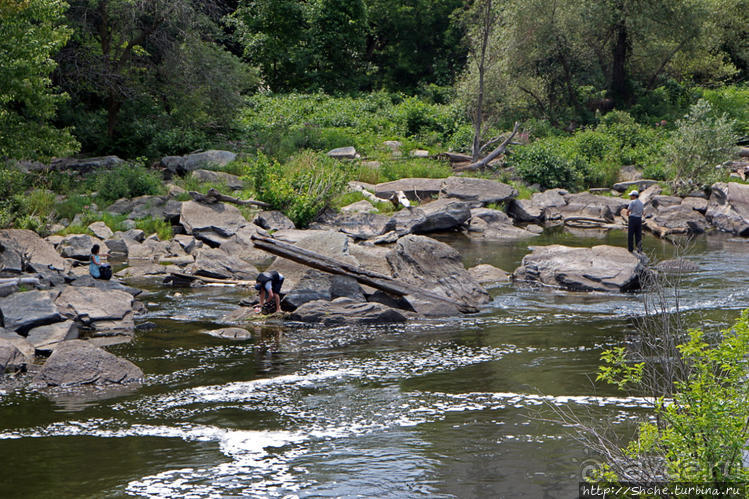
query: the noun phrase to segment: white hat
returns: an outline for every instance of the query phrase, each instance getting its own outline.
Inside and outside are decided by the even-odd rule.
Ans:
[[[636,190],[632,190],[629,194],[630,198],[632,196],[639,196],[639,192]]]

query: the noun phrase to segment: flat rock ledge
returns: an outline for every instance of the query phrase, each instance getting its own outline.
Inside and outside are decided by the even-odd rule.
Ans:
[[[407,322],[407,317],[403,312],[375,302],[360,302],[347,298],[342,297],[331,301],[319,300],[308,302],[302,305],[289,315],[289,320],[294,321],[320,324],[326,326],[350,324],[398,323]]]
[[[642,257],[629,252],[624,248],[606,245],[601,245],[590,248],[569,247],[561,245],[535,246],[532,253],[524,257],[519,268],[515,270],[512,278],[514,282],[547,285],[572,291],[621,292],[632,292],[640,289],[643,277],[649,272]]]
[[[34,379],[34,385],[43,387],[58,386],[67,387],[87,385],[118,385],[137,382],[141,381],[144,377],[142,370],[129,361],[118,357],[88,342],[80,340],[71,340],[60,343]]]

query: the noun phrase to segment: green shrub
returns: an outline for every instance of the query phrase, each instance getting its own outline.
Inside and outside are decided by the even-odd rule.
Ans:
[[[662,162],[655,162],[646,166],[643,170],[642,174],[644,178],[662,181],[668,180],[670,177],[670,173],[666,167],[664,166]]]
[[[724,114],[716,117],[709,103],[701,98],[683,119],[679,120],[670,142],[666,148],[666,162],[671,165],[675,173],[674,188],[677,193],[684,194],[711,184],[727,177],[728,173],[726,169],[716,167],[733,156],[737,137],[733,130],[735,123]]]
[[[716,89],[703,89],[701,92],[704,99],[709,102],[714,112],[719,115],[724,114],[735,121],[734,130],[737,134],[744,135],[749,134],[749,87],[745,84],[741,86],[737,85],[728,86]]]
[[[173,237],[173,233],[171,224],[163,219],[156,219],[151,217],[147,217],[142,219],[136,220],[136,228],[142,230],[148,235],[156,233],[161,241],[169,240]]]
[[[380,175],[381,181],[390,181],[405,178],[419,177],[420,178],[444,178],[454,174],[448,161],[417,158],[408,158],[410,159],[388,160],[383,161],[380,167]]]
[[[583,174],[579,170],[576,163],[557,152],[553,144],[549,142],[538,141],[523,147],[518,147],[510,158],[509,164],[514,167],[516,173],[528,184],[539,184],[542,189],[563,188],[574,190],[580,187],[583,181]]]
[[[76,194],[69,197],[63,201],[56,204],[54,209],[60,219],[65,219],[72,220],[76,214],[83,213],[93,201],[89,196]]]
[[[99,199],[106,203],[110,203],[122,198],[131,198],[146,195],[157,195],[165,192],[162,180],[158,174],[138,165],[128,164],[105,171],[101,171],[97,174],[95,184]]]

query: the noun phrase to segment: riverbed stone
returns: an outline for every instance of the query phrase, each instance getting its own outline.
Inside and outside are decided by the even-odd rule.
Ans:
[[[686,206],[690,208],[703,214],[704,215],[706,213],[708,205],[708,200],[703,198],[691,197],[685,197],[681,203],[682,206]]]
[[[707,221],[722,231],[749,238],[749,185],[732,182],[730,183],[717,183],[712,186],[710,199],[706,214]]]
[[[360,213],[331,213],[320,218],[319,222],[312,225],[313,228],[322,228],[330,230],[338,230],[358,240],[369,239],[376,237],[388,231],[390,222],[392,217],[375,213]]]
[[[690,207],[681,204],[666,207],[658,210],[655,215],[644,220],[645,227],[652,232],[660,237],[664,237],[676,234],[699,234],[704,232],[708,228],[708,224],[704,216]]]
[[[65,270],[65,262],[56,250],[54,246],[34,232],[26,229],[5,229],[0,231],[0,274],[4,268],[17,267],[18,272],[25,271],[39,272],[50,268],[61,270]],[[26,268],[20,268],[22,261],[26,263]]]
[[[181,175],[199,169],[204,168],[208,169],[215,168],[219,168],[225,166],[236,159],[237,155],[233,152],[221,150],[210,150],[206,151],[182,156],[168,156],[161,159],[160,163],[169,173]]]
[[[58,249],[63,257],[70,258],[85,262],[89,261],[91,254],[91,249],[97,243],[101,248],[105,246],[103,242],[97,238],[83,234],[73,234],[65,237],[62,242],[58,245]]]
[[[520,266],[513,274],[513,281],[517,282],[541,284],[576,291],[626,292],[639,290],[641,286],[641,279],[647,271],[642,259],[625,248],[606,245],[595,246],[591,248],[571,247],[561,245],[535,246],[532,253],[525,256]]]
[[[443,195],[450,198],[456,198],[471,203],[472,207],[482,206],[493,203],[502,203],[516,197],[518,193],[516,189],[506,184],[492,180],[467,177],[460,177],[452,176],[444,180],[444,184],[442,188]]]
[[[0,374],[3,373],[25,371],[29,360],[13,343],[6,339],[0,338]]]
[[[434,232],[456,230],[465,224],[471,217],[470,204],[465,202],[447,198],[442,198],[421,206],[417,211],[420,209],[426,217],[411,226],[411,232],[415,234],[425,234]]]
[[[127,314],[132,314],[134,296],[124,291],[116,290],[102,290],[90,287],[77,287],[71,286],[65,288],[55,301],[57,308],[62,315],[83,324],[90,325],[98,321],[115,321],[124,319]]]
[[[523,199],[525,200],[512,199],[508,206],[508,212],[511,217],[518,222],[524,222],[528,223],[535,222],[543,222],[544,218],[544,213],[543,208],[535,205],[532,200]]]
[[[88,173],[95,170],[102,169],[111,169],[124,164],[126,162],[117,156],[112,155],[108,156],[85,158],[62,158],[53,160],[50,165],[51,169],[59,171],[71,171],[79,174]]]
[[[252,338],[252,334],[247,330],[242,328],[234,327],[227,328],[223,328],[215,330],[206,331],[204,333],[218,338],[231,340],[238,341],[248,340]]]
[[[110,238],[113,236],[113,232],[103,221],[100,221],[89,224],[88,228],[98,239],[105,240]]]
[[[123,384],[142,381],[144,377],[143,371],[130,361],[117,357],[88,342],[80,340],[72,340],[60,343],[34,379],[35,384],[45,386],[64,386],[69,387],[85,385],[100,385]]]
[[[629,192],[633,190],[643,191],[649,187],[658,183],[656,180],[644,179],[639,179],[635,180],[618,182],[613,185],[613,189],[621,193],[625,192]]]
[[[466,229],[465,234],[470,238],[474,240],[493,241],[507,241],[530,238],[538,236],[540,234],[528,230],[524,228],[515,226],[510,223],[505,223],[498,219],[492,222],[487,222],[487,218],[475,217],[470,222]]]
[[[223,203],[208,204],[189,201],[182,204],[181,210],[180,223],[184,228],[186,233],[215,246],[228,239],[235,234],[242,227],[249,225],[237,207]]]
[[[59,292],[53,291],[42,291],[35,290],[11,294],[10,296],[0,299],[0,317],[2,321],[1,326],[8,330],[24,334],[34,327],[50,324],[64,320],[55,305],[54,301]]]
[[[427,290],[453,300],[475,306],[487,303],[489,299],[488,293],[467,271],[463,265],[461,255],[453,248],[446,244],[424,236],[416,235],[408,235],[399,239],[387,257],[392,270],[393,277],[421,289]]]
[[[204,248],[195,252],[195,262],[192,268],[192,273],[196,275],[219,279],[250,280],[254,280],[259,273],[256,267],[244,261],[237,256],[229,254],[221,249]]]
[[[30,330],[26,339],[33,345],[36,354],[41,355],[48,355],[57,347],[60,342],[79,338],[79,332],[77,324],[71,320],[66,321],[54,324],[38,327]]]
[[[667,207],[676,206],[680,205],[682,202],[682,198],[677,196],[659,195],[655,195],[650,199],[651,204],[659,210]]]
[[[388,201],[395,193],[402,191],[407,196],[409,200],[421,202],[438,196],[442,189],[443,179],[421,178],[405,178],[389,182],[377,184],[375,187],[374,193],[377,197]]]
[[[278,231],[279,230],[292,229],[296,228],[295,224],[285,215],[278,210],[262,211],[252,220],[254,224],[266,230]]]
[[[370,213],[379,211],[368,201],[366,200],[362,200],[343,207],[339,210],[343,213]]]
[[[240,177],[225,172],[202,169],[197,169],[192,172],[192,176],[201,182],[207,182],[227,185],[225,186],[232,190],[240,190],[244,188],[244,183]]]
[[[339,159],[353,159],[357,158],[357,153],[356,149],[352,146],[346,146],[333,149],[327,152],[327,155],[332,158]]]
[[[578,193],[565,196],[567,202],[565,205],[558,208],[565,218],[576,216],[598,218],[603,219],[609,222],[613,221],[615,216],[619,214],[624,207],[625,209],[629,201],[619,198],[595,195],[588,193]]]
[[[367,324],[400,323],[408,321],[406,315],[403,311],[394,309],[380,303],[355,301],[348,298],[338,298],[332,301],[319,300],[305,303],[290,314],[289,319],[293,321],[321,324],[327,326],[331,326],[351,324]]]
[[[468,269],[469,274],[480,284],[485,287],[492,287],[504,283],[509,282],[510,278],[509,274],[503,270],[488,264],[480,264]]]

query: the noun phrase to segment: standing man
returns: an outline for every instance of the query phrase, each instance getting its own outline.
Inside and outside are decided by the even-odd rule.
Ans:
[[[270,303],[273,299],[275,302],[275,307],[274,312],[280,311],[280,291],[284,280],[284,276],[276,271],[271,271],[269,272],[263,272],[258,275],[256,279],[255,289],[259,291],[259,301],[261,310],[263,309],[266,303]]]
[[[635,242],[638,253],[642,251],[642,220],[644,205],[639,199],[639,192],[636,190],[632,190],[629,195],[630,197],[630,202],[626,211],[628,218],[628,248],[629,252],[633,251],[634,245]]]

